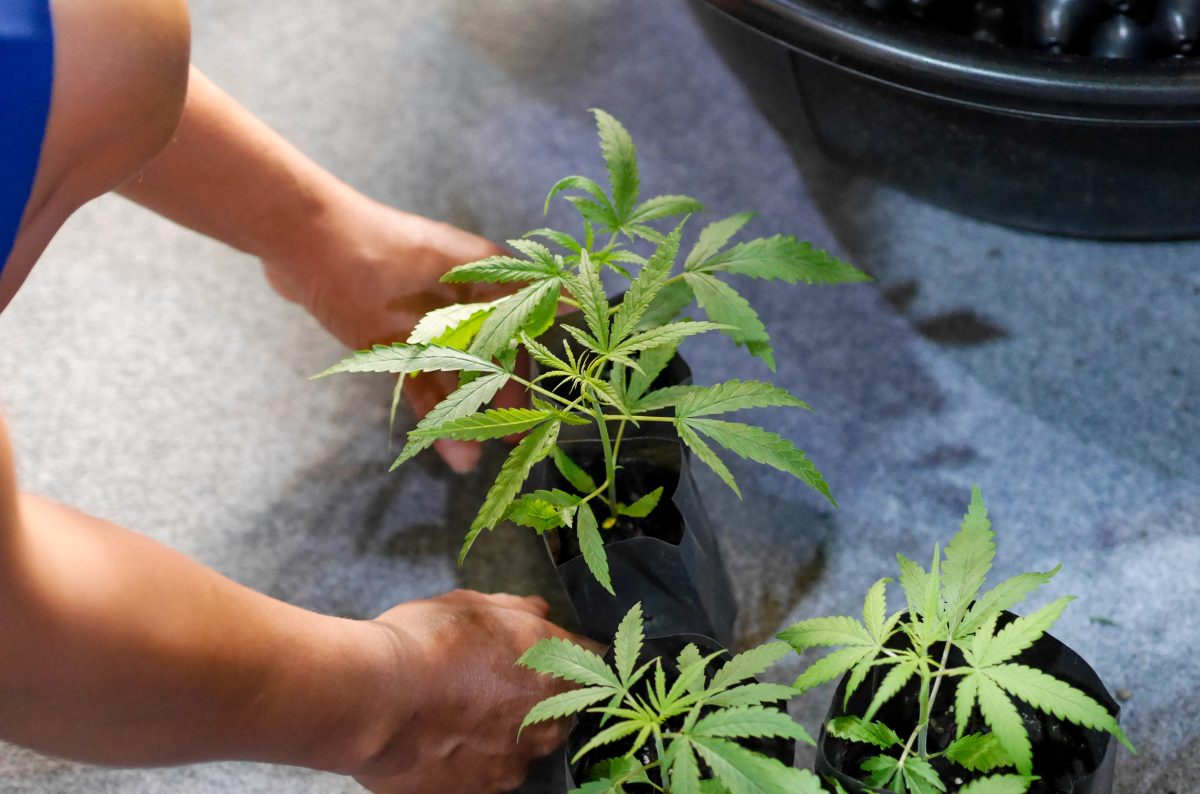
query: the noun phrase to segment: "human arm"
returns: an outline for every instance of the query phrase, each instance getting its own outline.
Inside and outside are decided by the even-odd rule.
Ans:
[[[269,281],[282,296],[305,307],[332,334],[352,348],[406,340],[415,323],[429,310],[457,302],[490,300],[499,294],[493,286],[440,284],[439,279],[449,267],[501,252],[493,243],[452,226],[389,207],[360,194],[312,161],[192,68],[183,115],[174,139],[143,171],[125,184],[120,192],[169,218],[262,259]],[[439,373],[408,380],[407,395],[421,416],[457,385],[453,374]],[[478,445],[446,440],[436,447],[451,466],[460,471],[471,469],[479,458]]]
[[[457,592],[439,598],[402,604],[371,622],[321,616],[258,594],[136,533],[16,490],[7,442],[0,423],[0,738],[66,757],[102,764],[157,765],[220,759],[242,759],[297,765],[355,775],[376,791],[504,790],[515,785],[529,759],[548,752],[561,738],[562,726],[515,735],[526,709],[554,691],[552,683],[512,666],[517,656],[537,639],[566,634],[545,621],[541,600]]]

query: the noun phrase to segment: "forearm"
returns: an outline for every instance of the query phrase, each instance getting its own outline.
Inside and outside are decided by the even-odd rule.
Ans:
[[[402,650],[379,625],[319,616],[255,593],[140,535],[27,494],[20,498],[16,536],[6,544],[0,600],[0,738],[79,760],[117,765],[155,765],[217,759],[259,760],[341,771],[358,768],[384,738],[374,727],[380,692],[397,688]]]

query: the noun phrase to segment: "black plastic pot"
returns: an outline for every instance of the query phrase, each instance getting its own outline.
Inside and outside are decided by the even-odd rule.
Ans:
[[[929,201],[980,218],[1050,233],[1110,239],[1159,239],[1200,237],[1200,59],[1115,60],[1050,54],[1007,47],[930,29],[877,13],[859,4],[819,0],[694,0],[699,17],[715,43],[762,104],[800,106],[818,144],[832,158]],[[791,96],[780,96],[783,83],[790,87]]]
[[[1116,754],[1116,741],[1111,735],[1067,724],[1019,703],[1018,708],[1030,732],[1034,755],[1034,774],[1041,778],[1030,790],[1031,794],[1112,794]],[[849,742],[830,736],[825,729],[829,720],[839,716],[864,714],[881,676],[877,669],[851,697],[848,708],[841,708],[848,676],[840,682],[819,734],[815,770],[820,777],[835,777],[849,793],[868,791],[850,772],[857,772],[859,758],[877,754],[877,750],[863,750],[867,745]],[[1120,709],[1096,673],[1080,656],[1051,635],[1045,635],[1013,661],[1042,670],[1090,695],[1116,716]],[[917,709],[917,686],[914,680],[880,710],[878,718],[893,728],[911,729],[915,725]],[[930,734],[931,747],[939,749],[952,738],[953,718],[944,713],[946,731],[940,744],[935,731]],[[955,684],[947,689],[945,683],[938,702],[953,705]]]
[[[663,667],[669,684],[678,672],[677,655],[690,643],[695,643],[702,656],[724,650],[726,655],[717,658],[710,663],[708,675],[712,675],[728,658],[726,647],[707,636],[692,634],[680,634],[646,639],[638,665],[657,657],[663,659]],[[590,765],[604,759],[601,752],[597,758],[584,757],[577,763],[572,764],[571,759],[600,729],[599,715],[585,714],[575,718],[564,749],[564,763],[566,771],[567,791],[577,788],[583,781],[586,770]],[[795,741],[773,738],[740,742],[758,752],[773,757],[790,766],[794,763]],[[605,658],[610,665],[613,661],[613,653],[611,648]],[[617,743],[604,749],[611,750],[619,746],[624,750],[628,746]],[[635,794],[634,789],[630,788],[630,794]]]
[[[620,621],[635,603],[643,604],[646,637],[658,637],[676,634],[703,634],[729,646],[737,610],[724,563],[691,474],[691,459],[677,438],[645,436],[624,439],[618,461],[622,468],[617,497],[628,503],[661,485],[664,490],[658,506],[648,517],[617,525],[615,531],[632,530],[640,535],[605,543],[615,597],[601,587],[577,550],[573,530],[562,529],[544,534],[547,549],[578,619],[583,634],[600,642],[610,642]],[[598,481],[603,481],[603,456],[599,440],[559,441],[565,452]],[[570,489],[550,460],[539,463],[532,476],[537,487]]]

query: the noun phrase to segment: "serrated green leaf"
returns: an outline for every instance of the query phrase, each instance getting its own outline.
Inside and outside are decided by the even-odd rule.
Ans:
[[[736,655],[722,666],[714,675],[710,682],[710,690],[720,690],[760,675],[791,652],[790,646],[783,642],[767,642]]]
[[[769,383],[758,381],[745,381],[734,379],[707,387],[689,387],[677,404],[677,415],[688,417],[698,417],[752,408],[771,407],[797,407],[812,411],[808,405],[785,390]]]
[[[1136,752],[1112,715],[1103,705],[1082,691],[1040,670],[1023,665],[1011,663],[989,668],[982,674],[1012,695],[1034,707],[1059,719],[1086,727],[1111,733],[1129,749]]]
[[[482,406],[490,402],[509,379],[508,373],[486,374],[459,388],[439,403],[420,421],[409,435],[408,441],[401,453],[392,465],[390,470],[394,470],[399,466],[433,443],[434,438],[430,436],[413,436],[413,432],[424,431],[439,427],[448,422],[475,414]]]
[[[722,739],[706,737],[693,737],[691,741],[694,748],[713,771],[715,777],[733,794],[792,794],[804,785],[803,777],[798,769],[783,764],[777,760],[753,752],[733,742]]]
[[[549,449],[555,444],[561,423],[557,421],[547,421],[531,430],[512,451],[502,466],[469,530],[458,558],[460,566],[479,534],[485,529],[492,529],[501,520],[527,478],[532,466],[549,454]]]
[[[797,678],[793,685],[798,692],[803,692],[841,676],[864,660],[873,657],[876,651],[875,647],[853,646],[830,653],[812,664]]]
[[[713,276],[704,273],[686,272],[685,279],[700,306],[706,313],[709,320],[729,327],[727,334],[736,344],[745,345],[751,354],[762,359],[773,372],[776,368],[768,334],[757,314],[747,301],[731,287]]]
[[[1060,565],[1050,571],[1024,573],[1011,577],[980,596],[955,634],[956,638],[965,637],[977,631],[985,620],[1004,611],[1012,608],[1024,600],[1027,595],[1048,582],[1062,569]]]
[[[1027,776],[1032,773],[1032,751],[1028,734],[1021,716],[1013,703],[997,683],[982,675],[976,677],[978,692],[978,701],[982,716],[1006,754],[1020,773]]]
[[[880,683],[871,702],[863,716],[865,720],[871,721],[879,709],[891,699],[908,681],[914,674],[917,668],[917,661],[913,659],[903,659],[894,665],[888,672]]]
[[[955,623],[964,616],[976,598],[994,559],[996,547],[985,505],[979,487],[972,489],[972,500],[959,530],[947,545],[945,551],[945,558],[941,568],[943,597],[951,620]]]
[[[610,307],[597,271],[585,250],[581,255],[579,266],[579,275],[565,278],[568,288],[580,306],[580,310],[589,329],[601,349],[607,350],[609,335],[609,311]]]
[[[689,642],[677,656],[677,667],[681,670],[691,667],[701,662],[702,657],[697,646]],[[701,689],[702,681],[696,681],[688,689],[689,693],[694,694],[698,693]]]
[[[381,372],[398,373],[409,373],[421,371],[459,371],[500,373],[505,371],[495,364],[463,351],[437,345],[413,345],[398,343],[391,345],[377,345],[369,350],[358,351],[313,378],[319,378],[338,373]]]
[[[995,768],[1013,765],[998,740],[993,733],[974,733],[957,738],[944,751],[947,759],[972,772],[989,772]]]
[[[701,232],[695,245],[689,253],[685,261],[685,269],[690,270],[714,255],[728,242],[730,238],[755,217],[756,213],[752,212],[743,212],[709,224]]]
[[[778,634],[778,638],[786,642],[798,651],[816,647],[845,646],[862,646],[873,649],[877,646],[869,632],[858,620],[848,616],[832,616],[807,619],[794,624]]]
[[[643,724],[635,721],[622,721],[611,725],[595,734],[572,758],[572,763],[576,763],[581,758],[596,748],[621,740],[643,729]]]
[[[544,213],[548,212],[550,203],[554,196],[566,190],[581,190],[592,197],[597,206],[605,208],[612,214],[613,210],[611,202],[603,188],[593,180],[580,176],[568,176],[556,182],[549,192],[544,203]],[[592,242],[588,241],[585,247],[590,247]]]
[[[621,505],[619,511],[621,515],[637,518],[643,518],[649,515],[658,504],[664,489],[660,486],[629,505]]]
[[[1026,794],[1031,784],[1036,778],[1017,775],[995,775],[970,782],[960,788],[958,794]]]
[[[526,494],[513,501],[505,515],[505,519],[514,523],[534,529],[540,534],[562,527],[564,523],[559,507],[538,498],[532,494]]]
[[[529,648],[517,661],[517,665],[560,678],[585,686],[595,686],[609,689],[610,693],[620,690],[620,683],[615,673],[607,666],[602,657],[563,638],[549,638],[541,640]]]
[[[505,299],[501,298],[494,301],[468,304],[455,304],[430,311],[417,323],[407,340],[408,344],[427,344],[434,343],[463,350],[477,331],[488,311]],[[448,345],[447,337],[454,337]]]
[[[493,307],[469,347],[469,352],[483,358],[490,358],[505,349],[524,331],[529,331],[530,337],[535,336],[544,329],[529,327],[544,325],[547,316],[552,319],[561,286],[559,278],[550,278],[523,288]]]
[[[614,206],[621,223],[627,219],[637,200],[640,190],[640,186],[636,150],[632,138],[622,124],[605,111],[593,108],[592,112],[595,117],[600,140],[601,151],[608,171]]]
[[[889,577],[879,580],[869,588],[864,601],[863,612],[863,624],[876,643],[882,645],[885,640],[884,631],[887,610],[886,593],[886,585],[892,581]]]
[[[1053,625],[1074,597],[1068,596],[1056,600],[1027,616],[1020,617],[997,632],[994,637],[988,644],[986,652],[983,656],[976,659],[976,666],[985,667],[1005,662],[1029,647]]]
[[[672,751],[670,761],[670,791],[674,794],[700,794],[700,770],[690,743],[685,739],[672,742]]]
[[[644,638],[642,606],[640,602],[634,604],[626,614],[618,626],[613,643],[615,666],[620,680],[627,686],[641,652]]]
[[[612,696],[611,688],[597,686],[564,692],[550,697],[538,703],[529,711],[521,725],[522,730],[529,725],[548,720],[561,718],[579,712],[592,705]]]
[[[913,615],[918,617],[924,615],[924,604],[930,584],[929,574],[920,564],[898,553],[896,557],[901,571],[899,581],[906,598],[908,608]]]
[[[641,413],[658,410],[676,405],[682,400],[695,392],[707,388],[688,384],[665,387],[646,394],[635,402],[634,407]]]
[[[508,256],[495,256],[457,266],[446,272],[441,278],[442,283],[463,283],[472,282],[505,283],[528,281],[539,281],[557,275],[560,269],[552,263],[541,261],[527,261]]]
[[[812,744],[813,740],[807,730],[793,720],[787,713],[776,708],[757,706],[744,706],[724,709],[712,712],[700,719],[689,734],[693,736],[702,736],[732,738],[774,737],[789,738]]]
[[[703,212],[705,207],[699,200],[683,195],[660,195],[648,199],[640,204],[632,213],[629,221],[633,223],[643,223],[664,218],[686,215]]]
[[[900,737],[889,727],[881,722],[866,721],[858,717],[850,716],[842,716],[830,720],[825,727],[832,736],[846,740],[871,744],[882,749],[886,749],[903,744]]]
[[[973,714],[977,697],[978,689],[977,674],[969,673],[959,678],[956,686],[955,701],[956,736],[960,737],[964,736],[966,729]]]
[[[598,202],[576,195],[569,195],[564,198],[578,211],[585,222],[603,230],[616,231],[620,226],[620,220],[611,204],[607,202]]]
[[[551,455],[556,468],[563,477],[575,488],[583,494],[588,494],[597,489],[594,479],[575,462],[561,447],[556,445],[551,451]]]
[[[585,502],[578,506],[576,514],[576,529],[580,549],[585,562],[600,585],[610,594],[615,595],[611,582],[607,557],[603,541],[598,529],[598,524],[590,505]]]
[[[676,355],[678,345],[662,345],[645,351],[639,356],[640,372],[635,371],[630,375],[626,393],[629,400],[635,403],[643,396]]]
[[[797,478],[824,496],[832,505],[837,506],[821,473],[811,462],[805,453],[788,440],[774,433],[754,426],[720,420],[695,418],[676,419],[676,426],[684,426],[703,434],[741,457],[771,466]]]
[[[617,345],[633,333],[641,319],[648,310],[663,287],[675,261],[683,228],[682,222],[669,234],[648,261],[639,274],[630,284],[622,301],[614,314],[611,327],[611,343]]]
[[[611,352],[626,355],[667,345],[676,347],[684,338],[711,331],[726,330],[724,326],[716,323],[697,321],[678,321],[637,333],[616,345]]]
[[[876,659],[873,655],[868,655],[863,658],[850,672],[844,692],[843,697],[843,709],[847,709],[850,699],[861,685],[872,668],[875,666]]]
[[[676,420],[674,426],[681,439],[689,449],[730,487],[740,499],[741,493],[732,474],[711,448],[685,422]]]
[[[726,707],[770,703],[789,700],[797,694],[796,690],[792,687],[780,684],[756,683],[739,685],[708,698],[706,703],[718,707]]]
[[[790,283],[803,282],[809,284],[839,284],[870,281],[870,277],[851,265],[806,242],[802,242],[791,236],[777,235],[769,238],[761,238],[741,243],[694,264],[690,270],[707,273],[722,271],[761,279],[780,280]]]
[[[946,788],[940,777],[927,760],[914,755],[907,758],[904,763],[902,770],[905,781],[908,786],[910,794],[935,794],[935,792],[944,792]]]
[[[565,232],[543,227],[526,232],[522,237],[527,238],[540,237],[549,240],[557,245],[574,253],[578,254],[583,247],[573,236]]]
[[[890,786],[892,782],[900,773],[899,763],[898,759],[887,755],[877,755],[864,760],[859,767],[868,774],[864,782],[869,786],[875,788],[885,788]]]
[[[526,431],[554,417],[553,413],[544,410],[520,408],[491,409],[442,422],[436,425],[424,428],[417,427],[409,433],[411,437],[421,439],[432,439],[449,438],[459,440],[485,440],[504,437]]]

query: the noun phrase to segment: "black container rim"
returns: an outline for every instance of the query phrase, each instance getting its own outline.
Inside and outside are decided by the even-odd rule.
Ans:
[[[1133,125],[1200,125],[1200,59],[1117,60],[1074,56],[1058,56],[985,44],[968,38],[936,33],[861,8],[845,7],[830,0],[703,0],[711,6],[790,49],[867,78],[912,92],[996,112],[1078,121],[1117,122]]]

